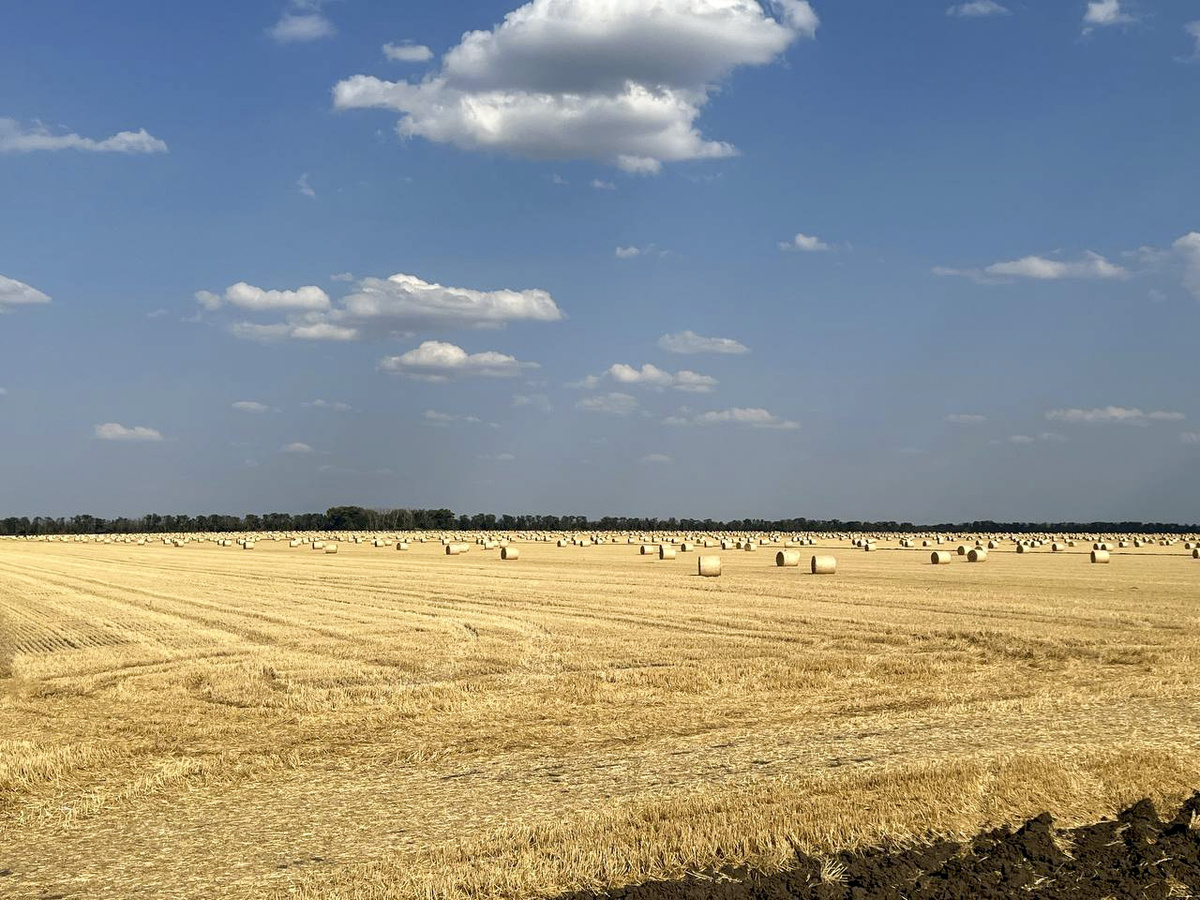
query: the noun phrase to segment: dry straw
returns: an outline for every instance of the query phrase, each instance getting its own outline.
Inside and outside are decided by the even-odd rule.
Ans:
[[[704,577],[717,577],[721,575],[722,567],[720,557],[715,555],[701,555],[697,557],[698,561],[698,575]]]
[[[969,551],[967,555],[968,562],[975,563],[979,563],[986,562],[988,555],[988,551],[980,546]]]
[[[816,575],[831,575],[836,573],[837,564],[836,558],[830,555],[814,555],[811,559],[810,564],[811,574]]]
[[[1091,562],[1094,564],[1108,564],[1110,561],[1110,554],[1108,550],[1102,549],[1094,549],[1091,553]]]
[[[933,565],[947,565],[951,563],[952,557],[950,553],[945,551],[933,551],[930,558]]]
[[[672,546],[667,544],[663,544],[658,547],[659,560],[676,559],[676,549]]]
[[[504,546],[500,548],[500,558],[503,560],[518,560],[520,557],[520,552],[519,548],[508,546]]]
[[[795,550],[783,550],[776,553],[776,567],[799,567],[801,560],[801,555],[799,551]]]

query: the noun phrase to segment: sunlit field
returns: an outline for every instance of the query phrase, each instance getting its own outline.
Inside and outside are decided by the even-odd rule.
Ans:
[[[867,554],[840,538],[818,538],[798,569],[775,567],[776,546],[643,555],[623,537],[599,547],[516,540],[517,561],[478,545],[454,557],[435,539],[403,551],[340,539],[337,554],[261,539],[251,551],[206,541],[182,545],[0,541],[0,897],[518,898],[631,883],[732,866],[777,871],[799,847],[810,853],[976,831],[1049,810],[1065,824],[1089,822],[1147,795],[1167,807],[1200,786],[1200,563],[1184,545],[1113,548],[1109,565],[1091,564],[1089,541],[1052,553],[1048,543],[1019,554],[1006,540],[983,562],[930,566],[930,550],[883,539]],[[811,552],[837,556],[837,575],[809,574]],[[721,555],[721,577],[697,577],[699,552]]]

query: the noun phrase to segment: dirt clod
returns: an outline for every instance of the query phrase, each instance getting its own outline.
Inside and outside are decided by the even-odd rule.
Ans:
[[[791,870],[770,876],[725,872],[721,878],[695,876],[673,882],[651,882],[606,894],[606,900],[1006,900],[1016,897],[1034,900],[1149,900],[1200,897],[1200,791],[1168,822],[1161,821],[1151,801],[1143,800],[1123,811],[1116,819],[1056,833],[1051,815],[1043,812],[1014,831],[1006,827],[982,834],[966,846],[944,840],[920,848],[892,848],[842,853],[826,861],[799,853]],[[558,900],[599,900],[595,894],[575,892]],[[827,877],[830,870],[839,873],[836,881]]]

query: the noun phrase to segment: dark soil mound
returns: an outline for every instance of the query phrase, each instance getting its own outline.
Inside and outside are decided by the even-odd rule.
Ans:
[[[693,877],[674,882],[655,882],[613,891],[610,900],[793,900],[997,900],[1001,898],[1125,900],[1200,899],[1200,796],[1197,792],[1169,822],[1161,822],[1150,800],[1142,800],[1112,821],[1055,833],[1051,816],[1045,812],[1014,831],[1006,827],[979,836],[968,845],[945,841],[918,848],[896,848],[843,853],[824,861],[798,853],[793,869],[770,877],[729,871],[714,879]],[[577,892],[559,900],[596,900],[595,895]]]

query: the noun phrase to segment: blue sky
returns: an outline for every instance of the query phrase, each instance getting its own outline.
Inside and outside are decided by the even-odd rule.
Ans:
[[[1200,404],[1196,390],[1200,247],[1198,192],[1200,9],[1183,0],[927,3],[718,0],[550,0],[487,2],[283,0],[184,7],[147,0],[102,4],[48,0],[0,10],[0,513],[17,514],[297,511],[344,503],[495,511],[736,517],[801,515],[929,521],[982,518],[1197,520],[1200,507]]]

